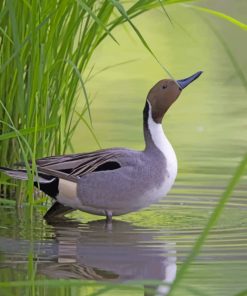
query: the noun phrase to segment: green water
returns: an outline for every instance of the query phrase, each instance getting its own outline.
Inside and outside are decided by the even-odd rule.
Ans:
[[[194,83],[187,88],[165,118],[163,126],[177,154],[179,165],[178,176],[174,188],[160,203],[142,211],[119,217],[109,229],[98,217],[77,212],[69,216],[74,220],[48,225],[41,219],[46,209],[40,207],[34,208],[33,223],[30,223],[30,210],[27,206],[17,210],[12,206],[1,206],[0,245],[0,281],[29,281],[30,287],[0,288],[0,295],[92,295],[107,286],[86,283],[81,286],[60,284],[51,287],[47,285],[32,286],[33,280],[54,279],[80,279],[118,283],[151,279],[160,281],[153,289],[160,292],[162,280],[172,283],[181,264],[189,253],[196,239],[204,227],[239,162],[246,151],[247,139],[247,119],[246,114],[247,94],[223,47],[200,15],[187,8],[175,5],[167,8],[174,23],[172,27],[161,11],[157,10],[137,18],[135,22],[157,56],[176,78],[183,78],[203,69],[204,74]],[[98,49],[88,69],[94,65],[94,71],[129,60],[126,64],[111,68],[94,77],[87,85],[90,95],[93,100],[92,109],[94,130],[102,147],[125,146],[136,149],[143,149],[142,120],[142,111],[146,95],[151,86],[166,75],[129,29],[118,29],[114,34],[120,42],[120,47],[109,40]],[[217,225],[210,234],[202,251],[190,268],[174,295],[233,295],[247,289],[247,176],[244,176],[227,205]],[[224,21],[208,18],[225,40],[244,73],[247,65],[246,54],[247,41],[245,32]],[[215,4],[208,0],[208,5],[246,22],[246,3],[242,0],[233,5],[231,0]],[[97,145],[85,127],[81,125],[74,138],[74,148],[76,152],[98,149]],[[138,284],[129,291],[117,288],[99,295],[150,295],[148,285]],[[194,294],[190,288],[197,290]]]

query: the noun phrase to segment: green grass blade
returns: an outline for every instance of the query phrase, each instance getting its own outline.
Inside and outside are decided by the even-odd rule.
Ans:
[[[28,35],[23,41],[18,48],[16,48],[12,55],[0,66],[0,74],[2,74],[6,68],[20,52],[28,42],[30,42],[31,39],[29,38],[32,36]],[[49,22],[51,16],[48,16],[37,26],[35,31],[37,32],[44,26]]]
[[[77,115],[80,119],[87,127],[91,133],[95,141],[100,149],[102,148],[98,139],[94,131],[91,126],[90,126],[82,115],[77,112],[76,113]]]
[[[2,29],[4,28],[0,27],[0,33],[1,31],[3,35],[9,40],[11,44],[14,44],[13,40],[7,35],[9,34],[5,34],[7,33]]]
[[[217,38],[219,42],[220,42],[226,53],[235,70],[235,71],[241,82],[247,93],[247,80],[244,73],[241,68],[241,67],[238,62],[231,50],[229,46],[223,37],[209,21],[205,18],[203,18],[203,19],[210,28]]]
[[[247,296],[247,290],[244,290],[234,295],[235,296]]]
[[[235,25],[244,30],[247,30],[247,24],[241,22],[234,18],[230,16],[225,14],[218,11],[203,7],[201,7],[193,5],[185,5],[193,9],[204,12],[208,13],[217,17],[225,20]]]
[[[0,135],[0,141],[2,141],[12,139],[17,137],[17,136],[16,132],[9,132]],[[18,130],[19,134],[23,136],[34,133],[35,131],[35,127],[30,127],[32,128],[26,128]],[[51,124],[44,127],[37,127],[37,132],[42,132],[42,131],[56,127],[56,124]]]
[[[85,81],[85,84],[90,81],[98,75],[107,70],[117,67],[131,63],[135,62],[139,59],[133,59],[126,61],[122,62],[112,65],[107,66],[93,73],[92,74],[93,69],[94,68],[92,68],[87,77]]]
[[[18,186],[14,183],[8,182],[4,180],[0,180],[0,184],[9,186],[13,186],[15,187]],[[5,199],[0,197],[0,202],[1,204],[3,200],[7,200],[9,199]]]
[[[85,86],[85,84],[84,83],[80,72],[76,65],[70,60],[65,61],[68,62],[72,67],[79,79],[84,95],[86,101],[87,107],[88,112],[91,125],[92,125],[92,120],[90,108],[89,100]]]
[[[190,265],[199,253],[210,231],[216,224],[226,204],[229,200],[235,188],[244,174],[246,170],[247,166],[247,153],[241,161],[229,183],[221,197],[218,203],[210,217],[208,222],[199,236],[194,245],[191,252],[180,268],[174,281],[172,285],[171,284],[171,289],[168,295],[170,296],[174,290],[178,285],[186,273]]]
[[[95,21],[98,25],[102,27],[109,36],[118,44],[119,44],[115,37],[112,34],[107,28],[104,24],[96,15],[90,8],[90,7],[86,5],[85,1],[79,0],[77,0],[77,3],[83,8],[81,9],[85,9],[88,13]]]
[[[17,21],[16,16],[16,12],[15,12],[13,0],[9,0],[8,2],[7,0],[7,5],[9,12],[12,28],[13,36],[15,51],[18,52],[20,51],[21,45],[19,37],[19,33]],[[20,110],[23,110],[23,106],[24,96],[23,75],[23,68],[22,66],[20,54],[17,54],[16,57],[17,66],[18,86],[18,92],[17,103]]]
[[[138,29],[133,23],[129,17],[127,12],[125,10],[121,3],[115,0],[110,0],[112,3],[118,10],[122,16],[123,16],[133,29],[144,46],[154,58],[162,68],[168,75],[170,78],[174,79],[172,75],[168,69],[161,64],[161,63],[149,46]]]
[[[159,0],[160,5],[163,11],[171,24],[173,25],[173,23],[170,16],[169,15],[166,9],[162,0]]]

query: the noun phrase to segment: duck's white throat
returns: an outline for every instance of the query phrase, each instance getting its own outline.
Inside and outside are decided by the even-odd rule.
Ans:
[[[175,180],[177,173],[177,160],[175,152],[172,146],[166,136],[163,130],[162,124],[158,123],[155,122],[152,117],[152,107],[149,101],[147,99],[147,101],[149,105],[148,124],[148,128],[151,135],[152,140],[154,144],[163,154],[166,160],[166,170],[171,179]]]

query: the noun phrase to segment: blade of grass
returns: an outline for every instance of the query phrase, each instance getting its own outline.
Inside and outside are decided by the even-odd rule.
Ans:
[[[163,11],[171,24],[173,25],[173,23],[164,5],[162,0],[159,0],[160,5]]]
[[[235,296],[246,296],[247,294],[247,290],[244,290],[234,295]]]
[[[241,66],[240,66],[226,41],[225,41],[223,37],[211,23],[209,20],[203,17],[202,18],[204,21],[210,28],[215,35],[225,51],[229,59],[232,64],[233,68],[234,68],[237,75],[242,83],[242,84],[246,91],[247,93],[247,80],[244,73],[241,68]]]
[[[7,5],[10,17],[12,28],[14,45],[15,51],[18,52],[20,51],[21,46],[19,38],[18,25],[17,26],[16,13],[14,7],[13,0],[9,0],[8,2],[7,0]],[[23,110],[23,104],[20,102],[22,101],[23,103],[24,97],[24,90],[23,81],[22,76],[23,78],[23,73],[20,54],[17,54],[16,57],[17,66],[18,86],[18,99],[17,103],[20,110]]]
[[[18,137],[17,136],[16,132],[9,132],[0,135],[0,141],[7,140],[14,138]],[[35,132],[35,127],[30,127],[32,128],[26,128],[18,130],[19,133],[23,136],[30,134]],[[52,128],[56,127],[56,124],[51,124],[44,127],[37,127],[37,132],[39,132]]]
[[[244,30],[247,30],[247,24],[244,23],[239,21],[236,19],[230,16],[225,14],[218,11],[203,7],[194,5],[186,5],[187,7],[200,11],[205,12],[218,17],[219,18],[223,19],[235,25]]]
[[[91,281],[82,280],[64,279],[60,279],[58,280],[35,280],[34,282],[36,287],[57,287],[58,285],[61,287],[79,286],[79,287],[83,286],[94,287],[107,286],[111,286],[116,288],[120,288],[120,287],[124,290],[133,290],[142,291],[142,287],[117,284],[109,283],[106,282],[102,283]],[[0,286],[1,288],[28,287],[32,287],[33,283],[33,282],[29,280],[27,281],[18,281],[0,282]]]
[[[9,182],[2,180],[0,180],[0,184],[11,186],[17,187],[15,186],[18,186],[14,183]],[[0,201],[1,201],[4,199],[0,197]]]
[[[25,145],[27,149],[31,156],[32,156],[33,153],[31,148],[29,144],[23,135],[22,136],[16,128],[15,129],[14,123],[9,113],[2,102],[1,100],[0,103],[2,107],[5,111],[11,124],[9,124],[3,121],[0,121],[0,123],[7,125],[10,128],[16,133],[17,137],[24,161],[26,167],[28,178],[28,192],[29,202],[32,206],[33,202],[33,191],[34,177],[34,173],[32,172],[35,172],[35,176],[38,176],[37,172],[36,163],[32,163],[32,168],[30,167],[28,159],[28,154],[26,153],[26,149],[24,149],[24,145]]]
[[[96,15],[90,8],[90,7],[86,5],[85,1],[79,0],[77,0],[77,3],[83,8],[81,9],[85,9],[88,13],[95,21],[98,25],[102,27],[111,38],[118,44],[119,44],[115,37],[114,37],[104,24]]]
[[[127,21],[133,29],[144,46],[154,58],[162,68],[167,74],[170,78],[174,79],[172,75],[168,69],[161,64],[161,63],[149,46],[138,29],[137,28],[133,23],[129,17],[123,6],[122,7],[121,3],[115,0],[110,0],[115,7],[117,8],[120,13]]]
[[[14,52],[0,67],[0,74],[2,74],[6,68],[13,60],[16,57],[26,44],[27,43],[31,40],[30,35],[25,38],[25,39],[18,48],[16,48]],[[47,16],[36,28],[36,32],[42,28],[45,25],[49,22],[51,16]]]
[[[183,278],[192,262],[196,257],[199,253],[205,241],[209,234],[211,229],[215,226],[226,204],[229,200],[235,188],[246,171],[247,165],[247,153],[241,161],[236,170],[233,176],[228,184],[217,205],[213,211],[206,225],[196,241],[189,255],[180,268],[168,294],[170,296]]]
[[[125,65],[131,63],[135,62],[139,59],[134,59],[130,60],[122,62],[112,65],[105,67],[100,70],[97,71],[93,73],[92,72],[93,69],[90,71],[85,81],[85,84],[91,80],[99,74],[100,74],[105,71],[119,66]]]
[[[9,40],[11,44],[14,44],[13,40],[7,35],[9,34],[5,34],[7,33],[3,30],[4,29],[0,27],[0,33],[1,31],[3,35]]]
[[[91,133],[91,134],[93,137],[95,141],[100,149],[102,148],[99,141],[98,140],[98,139],[93,129],[92,128],[87,122],[83,116],[81,116],[81,114],[77,112],[76,113],[77,115],[83,123],[84,123]]]
[[[92,125],[92,120],[90,108],[89,100],[86,89],[79,70],[73,62],[74,61],[69,60],[65,61],[70,64],[78,77],[83,91],[87,106],[87,108],[89,116],[91,127]]]

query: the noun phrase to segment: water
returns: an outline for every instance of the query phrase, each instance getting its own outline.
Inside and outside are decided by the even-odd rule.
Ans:
[[[134,20],[142,33],[163,64],[167,66],[174,76],[180,79],[190,75],[199,70],[204,70],[204,74],[193,84],[185,90],[178,102],[174,105],[165,118],[163,126],[178,156],[179,170],[176,184],[168,196],[158,204],[142,211],[117,218],[111,227],[107,226],[95,216],[76,212],[71,215],[69,220],[48,225],[42,219],[45,209],[39,205],[34,209],[32,225],[30,221],[30,210],[27,206],[17,210],[12,206],[1,206],[0,245],[0,281],[28,281],[48,279],[78,279],[120,283],[132,280],[159,280],[159,284],[148,285],[138,284],[130,291],[117,288],[99,295],[149,295],[151,287],[156,293],[168,291],[161,284],[163,280],[172,283],[180,266],[190,252],[195,240],[202,231],[219,199],[246,150],[247,141],[246,92],[224,50],[212,32],[200,17],[190,10],[180,6],[170,6],[167,11],[175,21],[173,28],[160,11],[154,11]],[[96,97],[92,106],[95,131],[102,147],[125,146],[136,149],[143,149],[142,122],[142,110],[147,92],[154,83],[165,76],[163,71],[143,48],[132,33],[119,29],[114,32],[121,46],[114,45],[110,39],[100,47],[93,60],[96,70],[125,61],[130,62],[101,73],[88,83],[89,92],[92,98]],[[215,228],[211,232],[200,254],[191,266],[174,295],[234,295],[246,289],[247,267],[247,203],[246,198],[247,188],[245,175],[232,196]],[[50,286],[23,287],[20,282],[16,288],[1,288],[1,295],[92,295],[108,286],[85,285],[66,285],[62,281],[60,285]],[[227,23],[209,18],[228,43],[243,71],[246,69],[245,49],[247,44],[245,32]],[[97,149],[97,145],[84,126],[78,129],[73,145],[76,151],[85,151]],[[215,4],[214,9],[221,10],[244,21],[246,8],[244,1],[238,1],[233,8],[230,0]],[[178,26],[177,21],[183,28]]]

